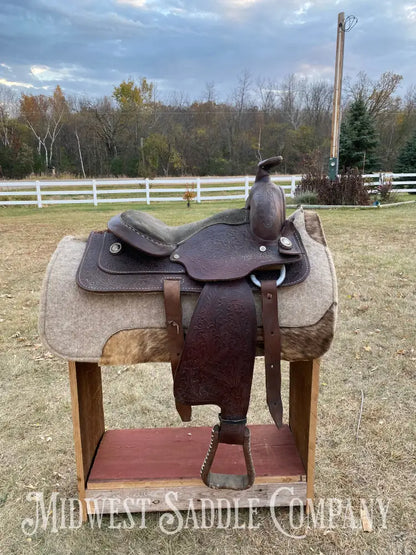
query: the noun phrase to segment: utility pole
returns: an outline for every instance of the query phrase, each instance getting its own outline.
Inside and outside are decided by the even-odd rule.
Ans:
[[[341,120],[340,108],[342,84],[344,51],[345,31],[345,15],[343,11],[337,15],[338,17],[336,51],[335,72],[333,102],[332,124],[331,127],[331,141],[329,167],[329,178],[331,181],[335,181],[338,174],[339,156],[340,118]]]
[[[330,181],[335,181],[338,175],[339,163],[339,145],[341,117],[341,99],[344,53],[344,49],[345,33],[351,30],[356,24],[358,20],[354,15],[350,15],[345,20],[345,15],[342,11],[338,16],[336,52],[335,70],[332,119],[331,132],[331,141],[329,165],[329,170],[328,174]]]

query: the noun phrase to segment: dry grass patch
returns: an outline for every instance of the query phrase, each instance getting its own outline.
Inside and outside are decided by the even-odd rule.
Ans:
[[[334,257],[338,276],[340,307],[336,338],[322,365],[318,421],[316,480],[316,498],[351,500],[354,510],[359,509],[361,499],[381,498],[390,502],[385,530],[377,520],[373,533],[347,527],[310,529],[303,541],[286,538],[276,527],[269,511],[262,508],[255,517],[256,529],[199,530],[187,529],[172,537],[161,533],[158,514],[146,515],[146,529],[139,529],[140,516],[132,530],[112,529],[110,519],[105,517],[103,529],[60,530],[57,534],[40,531],[28,539],[21,531],[21,521],[33,515],[33,504],[25,499],[30,491],[43,491],[47,499],[54,490],[62,497],[76,497],[76,484],[68,380],[65,362],[51,356],[40,346],[37,331],[37,313],[40,288],[47,263],[58,241],[66,234],[77,235],[105,227],[107,220],[123,208],[113,206],[98,209],[57,207],[42,209],[3,209],[0,213],[0,287],[0,361],[1,383],[0,425],[2,444],[0,455],[0,552],[5,553],[226,553],[252,553],[413,553],[415,548],[415,393],[416,389],[415,314],[415,296],[416,209],[412,206],[376,211],[345,210],[321,212],[325,232]],[[104,396],[107,426],[112,427],[179,425],[173,408],[168,365],[157,364],[129,367],[108,367],[103,370]],[[151,206],[151,212],[172,224],[198,219],[224,208],[225,204],[214,203],[191,207],[166,205]],[[270,422],[265,405],[263,372],[260,364],[256,370],[249,418],[251,422]],[[196,409],[195,425],[215,421],[217,408],[201,407]],[[289,522],[287,508],[275,512],[283,524]],[[248,523],[248,511],[242,511],[239,524]],[[363,394],[364,398],[360,428],[356,432]]]

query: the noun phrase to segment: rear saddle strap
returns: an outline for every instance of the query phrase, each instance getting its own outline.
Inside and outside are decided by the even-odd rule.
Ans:
[[[274,280],[261,281],[262,314],[264,341],[266,388],[266,398],[270,413],[278,429],[282,426],[282,418],[283,410],[281,396],[281,338],[278,315],[278,288]]]
[[[183,421],[184,414],[190,418],[191,404],[216,404],[221,407],[220,422],[212,429],[211,442],[201,470],[201,479],[208,487],[240,490],[250,488],[254,481],[255,474],[250,445],[250,432],[246,425],[246,414],[248,409],[255,355],[256,319],[253,295],[246,281],[241,280],[233,284],[206,284],[191,320],[187,337],[183,340],[180,300],[180,280],[165,280],[165,307],[174,383],[176,406]],[[273,419],[279,428],[282,424],[282,405],[280,393],[280,330],[278,321],[276,281],[269,280],[262,283],[262,301],[266,378],[267,402]],[[242,445],[247,474],[241,475],[213,473],[211,469],[219,443]],[[232,345],[238,345],[238,355],[234,352]]]

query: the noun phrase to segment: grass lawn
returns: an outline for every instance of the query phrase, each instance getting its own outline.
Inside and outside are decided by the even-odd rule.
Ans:
[[[184,203],[142,205],[52,206],[43,209],[19,207],[0,208],[0,425],[1,433],[0,468],[0,553],[144,553],[218,554],[333,553],[414,553],[416,542],[415,500],[416,444],[415,424],[416,400],[416,339],[415,324],[416,302],[416,205],[410,205],[378,210],[327,210],[319,212],[335,263],[339,286],[339,314],[335,341],[322,362],[318,416],[315,500],[341,499],[343,513],[334,519],[334,527],[325,515],[323,526],[309,529],[303,540],[286,537],[276,526],[269,509],[260,509],[254,517],[256,528],[194,529],[192,519],[188,528],[170,536],[161,532],[158,513],[146,515],[146,528],[140,529],[140,516],[134,517],[134,525],[130,530],[105,517],[102,529],[92,529],[86,525],[77,530],[61,529],[56,533],[39,530],[30,538],[22,532],[22,520],[35,517],[35,503],[26,500],[29,493],[42,490],[47,501],[54,490],[63,498],[77,496],[67,363],[50,355],[40,344],[37,329],[38,301],[45,268],[59,240],[65,235],[87,235],[90,230],[104,229],[109,218],[125,209],[140,208],[173,225],[199,219],[227,208],[240,207],[243,202],[194,203],[189,210]],[[107,367],[102,370],[107,427],[145,427],[179,425],[172,400],[169,365],[149,364],[119,368]],[[255,373],[249,422],[270,423],[265,404],[263,369],[260,362]],[[359,518],[361,498],[374,503],[374,531],[363,532]],[[214,423],[217,411],[208,406],[196,409],[195,425]],[[287,509],[276,509],[276,515],[285,530],[290,532]],[[387,510],[384,527],[378,508],[377,498]],[[350,528],[351,514],[345,511],[349,501],[357,528]],[[247,511],[241,511],[238,524],[249,523]],[[283,386],[287,389],[287,365],[283,365]]]

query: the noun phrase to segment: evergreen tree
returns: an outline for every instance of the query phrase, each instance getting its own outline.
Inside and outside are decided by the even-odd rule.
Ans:
[[[399,153],[395,168],[395,172],[406,173],[412,173],[416,171],[416,130],[412,136],[405,144]]]
[[[370,172],[378,169],[375,153],[378,144],[378,140],[375,128],[375,124],[373,118],[367,109],[363,98],[358,98],[351,104],[346,118],[341,127],[339,160],[341,169],[345,171],[349,169],[356,168],[363,172]]]

